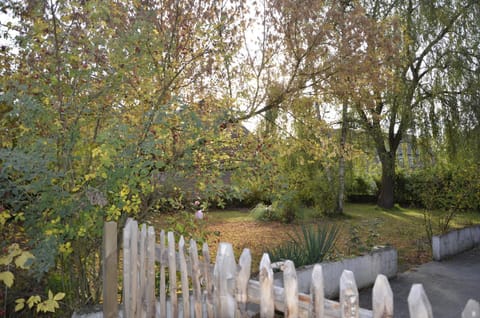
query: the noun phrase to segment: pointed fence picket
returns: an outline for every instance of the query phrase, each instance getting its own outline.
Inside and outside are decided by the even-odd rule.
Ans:
[[[372,311],[359,308],[358,291],[353,273],[345,270],[340,279],[340,298],[338,303],[324,298],[323,273],[321,265],[317,264],[313,268],[310,294],[299,293],[296,271],[293,262],[287,261],[282,264],[284,288],[274,286],[272,266],[268,254],[264,254],[260,263],[258,281],[250,279],[251,267],[251,257],[249,249],[245,249],[236,264],[232,245],[228,243],[220,243],[217,253],[215,264],[211,264],[207,244],[202,245],[202,257],[199,257],[197,243],[192,239],[186,249],[184,237],[180,237],[177,244],[173,232],[160,232],[158,245],[153,227],[144,225],[140,227],[134,219],[128,219],[123,232],[123,310],[120,314],[125,318],[182,317],[207,318],[250,317],[253,312],[248,310],[250,305],[257,306],[260,317],[273,318],[276,312],[283,312],[285,317],[348,318],[393,318],[393,294],[387,279],[384,275],[378,275],[372,293]],[[118,252],[116,245],[117,231],[116,223],[108,222],[104,228],[104,287],[112,290],[104,290],[103,317],[119,317],[116,286],[113,282],[117,281],[117,268],[114,259]],[[408,299],[410,318],[433,318],[430,303],[421,284],[413,284]],[[462,318],[480,317],[480,304],[471,299],[462,312]],[[155,286],[159,286],[156,300]]]

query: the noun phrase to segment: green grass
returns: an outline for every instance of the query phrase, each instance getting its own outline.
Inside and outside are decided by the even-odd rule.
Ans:
[[[253,217],[250,213],[249,210],[244,209],[246,210],[241,209],[243,210],[216,210],[209,212],[208,211],[208,216],[207,216],[211,222],[253,222],[255,221]]]
[[[419,223],[423,224],[424,220],[424,210],[415,208],[404,208],[396,206],[393,210],[384,210],[372,204],[347,204],[345,208],[345,214],[355,220],[363,220],[375,218],[381,218],[382,220],[403,223]],[[451,228],[458,228],[480,223],[480,213],[476,212],[457,212],[455,215],[451,223]],[[433,210],[435,211],[427,211],[432,214],[433,220],[435,223],[442,217],[447,213],[445,211]]]
[[[424,209],[395,207],[393,210],[384,210],[372,204],[346,204],[345,213],[348,218],[343,221],[343,225],[351,228],[355,226],[359,228],[359,236],[364,243],[370,239],[376,244],[381,245],[392,245],[398,250],[400,266],[411,267],[412,265],[422,263],[431,260],[431,252],[425,224]],[[476,224],[480,224],[480,213],[476,212],[457,212],[449,224],[449,230],[471,226]],[[437,211],[427,211],[431,216],[431,222],[434,235],[441,234],[442,220],[448,212],[435,210]],[[372,240],[372,233],[376,236]]]
[[[364,226],[374,222],[384,225],[382,231],[391,235],[396,235],[399,231],[408,232],[416,232],[424,230],[424,210],[417,208],[405,208],[397,206],[391,210],[387,210],[380,208],[373,204],[358,204],[346,203],[344,211],[344,215],[332,218],[319,216],[318,210],[303,208],[299,213],[297,223],[307,223],[312,221],[325,220],[346,225],[353,225]],[[241,222],[255,222],[254,216],[246,209],[240,210],[217,210],[208,212],[208,217],[210,222],[226,222],[230,223]],[[477,224],[480,224],[480,213],[476,212],[457,212],[450,223],[451,230]],[[438,234],[438,224],[440,219],[445,216],[446,212],[437,210],[427,212],[432,214],[432,222],[434,226],[434,234]]]

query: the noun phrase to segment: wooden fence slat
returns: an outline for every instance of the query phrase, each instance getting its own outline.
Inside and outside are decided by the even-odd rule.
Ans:
[[[210,257],[208,245],[207,243],[204,243],[202,247],[202,254],[204,259],[202,269],[203,267],[203,276],[205,281],[206,291],[206,297],[207,317],[214,318],[214,296],[212,275],[210,265]]]
[[[234,317],[236,309],[236,303],[234,295],[236,275],[236,264],[233,251],[233,246],[229,243],[220,243],[218,248],[216,260],[213,273],[215,289],[214,290],[215,298],[214,296],[216,317],[225,318]]]
[[[181,237],[176,254],[174,233],[169,232],[166,245],[165,232],[160,232],[160,244],[155,244],[155,229],[142,225],[140,230],[137,222],[129,218],[123,230],[123,317],[155,317],[157,309],[160,317],[170,316],[177,318],[179,314],[183,317],[191,317],[193,311],[195,317],[201,317],[205,307],[208,317],[247,317],[246,303],[251,302],[260,304],[260,317],[274,317],[274,310],[284,311],[285,317],[374,318],[393,318],[393,294],[387,279],[384,275],[378,275],[372,291],[372,312],[358,307],[358,291],[353,273],[345,270],[340,279],[340,302],[331,301],[323,298],[323,274],[321,265],[315,265],[312,274],[311,295],[298,293],[298,284],[294,264],[290,261],[283,262],[284,278],[284,288],[273,286],[273,274],[268,254],[264,254],[260,265],[259,281],[249,280],[251,265],[250,250],[244,249],[237,268],[231,244],[227,243],[220,244],[212,274],[208,245],[204,244],[202,249],[203,261],[199,262],[197,246],[194,240],[190,240],[189,259],[185,254],[185,240]],[[119,314],[115,294],[117,282],[106,277],[117,269],[116,222],[106,222],[104,226],[103,258],[104,298],[105,317],[115,317]],[[433,318],[431,305],[421,284],[413,284],[408,297],[410,318]],[[480,317],[480,305],[477,301],[469,300],[462,313],[462,318]],[[160,262],[160,282],[159,309],[155,305],[155,260]],[[178,311],[177,286],[177,271],[180,271],[184,302],[182,312]],[[166,294],[166,266],[169,267],[170,305],[167,309]],[[193,285],[193,306],[190,306],[189,275]],[[202,283],[207,289],[202,291]]]
[[[164,261],[162,261],[164,253],[165,255],[166,253],[165,238],[165,234],[164,230],[161,230],[160,235],[160,274],[159,297],[160,317],[167,317],[166,300],[166,280],[165,269],[166,265]]]
[[[132,318],[137,317],[137,302],[138,280],[138,227],[138,222],[130,218],[129,218],[124,229],[124,269],[123,274],[124,280],[123,293],[124,297],[123,297],[125,305],[124,308],[124,318]]]
[[[344,270],[340,278],[340,302],[342,318],[359,318],[359,296],[353,272],[348,270]]]
[[[260,318],[270,318],[274,317],[274,304],[273,281],[273,272],[271,268],[271,264],[269,256],[267,253],[264,253],[261,260],[259,268],[260,272],[259,271],[260,290],[261,294],[260,303]]]
[[[131,278],[129,274],[131,273],[130,265],[131,253],[131,248],[130,246],[131,242],[131,238],[130,223],[134,220],[130,219],[127,219],[126,224],[123,230],[123,284],[122,291],[123,295],[122,296],[124,304],[124,317],[129,318],[133,316],[130,312],[132,307],[132,303],[130,298],[130,294]]]
[[[139,279],[137,299],[138,309],[138,317],[146,317],[147,312],[145,295],[146,297],[146,243],[147,235],[146,224],[141,224],[141,230],[139,234],[138,248],[139,266],[138,273]]]
[[[190,241],[190,255],[192,266],[192,280],[193,292],[194,308],[194,312],[195,318],[202,318],[202,293],[200,281],[200,267],[199,263],[198,254],[197,243],[192,238]]]
[[[185,256],[185,244],[184,237],[181,235],[178,245],[180,265],[181,285],[183,304],[183,318],[190,318],[190,302],[189,287],[187,267]]]
[[[153,248],[155,256],[155,260],[160,262],[160,276],[162,276],[161,270],[163,266],[164,275],[165,277],[165,266],[169,266],[169,271],[173,271],[174,275],[169,274],[171,279],[170,284],[170,306],[164,305],[166,313],[169,317],[178,317],[180,313],[178,309],[178,301],[176,292],[178,288],[176,280],[177,264],[181,264],[180,259],[184,258],[186,264],[188,275],[192,277],[192,283],[195,285],[194,272],[202,271],[198,281],[200,283],[203,277],[206,288],[205,293],[201,293],[202,285],[200,284],[200,299],[204,296],[202,304],[204,303],[208,317],[233,317],[233,315],[240,316],[246,312],[246,307],[235,303],[236,297],[239,297],[238,292],[240,288],[236,288],[236,284],[238,277],[235,275],[245,269],[245,266],[236,266],[232,251],[231,263],[234,265],[227,267],[231,269],[231,279],[222,280],[225,284],[229,295],[234,301],[234,311],[227,310],[231,315],[221,314],[214,312],[215,308],[213,298],[215,290],[213,286],[212,271],[213,267],[211,267],[209,254],[208,245],[204,244],[202,249],[204,262],[199,262],[199,270],[196,271],[192,269],[196,263],[195,258],[186,260],[184,248],[179,248],[179,252],[176,254],[173,233],[168,233],[168,247],[165,247],[165,233],[160,233],[160,243]],[[128,261],[124,264],[124,268],[131,268],[130,273],[135,273],[138,275],[130,275],[130,286],[136,286],[137,290],[133,295],[137,295],[142,292],[145,288],[139,289],[140,281],[144,281],[148,284],[151,280],[147,278],[143,280],[141,272],[146,272],[145,275],[149,275],[148,263],[150,262],[148,245],[152,243],[148,239],[149,234],[147,230],[147,241],[141,239],[142,232],[139,233],[138,223],[135,222],[135,227],[131,221],[126,223],[130,223],[126,229],[136,232],[136,235],[129,234],[125,235],[124,238],[126,249],[125,248]],[[259,304],[266,303],[265,298],[261,291],[266,286],[265,282],[269,279],[269,271],[273,279],[273,272],[271,272],[271,266],[266,266],[263,277],[267,279],[260,279],[263,283],[248,280],[246,296],[248,301]],[[274,314],[274,309],[285,312],[289,315],[293,311],[288,309],[290,301],[286,301],[285,289],[275,286],[271,283],[270,293],[271,305],[271,314],[267,312],[264,316],[261,311],[261,317],[272,317]],[[314,293],[310,296],[305,294],[298,293],[298,301],[297,305],[298,317],[311,317],[312,313]],[[323,299],[324,303],[324,309],[325,317],[341,317],[340,303]],[[141,312],[143,304],[134,302],[134,306],[125,310],[133,313],[131,317],[139,317],[143,316]],[[358,310],[360,318],[371,318],[373,312],[359,308]],[[164,278],[160,294],[162,294],[162,289],[164,295],[163,299],[166,299],[166,281]],[[268,254],[262,258],[263,265],[270,264]],[[200,310],[203,313],[203,306],[197,306],[197,310],[193,309],[197,317]],[[140,264],[142,261],[138,258],[139,254],[145,255],[145,265]],[[166,317],[162,312],[162,303],[160,300],[159,317]],[[128,290],[130,294],[136,288],[128,288],[124,287],[124,291]],[[146,294],[141,299],[148,304],[150,302],[146,301],[148,294]],[[224,306],[225,301],[218,302]],[[162,285],[162,279],[160,279],[160,288]],[[136,248],[135,254],[131,251]],[[183,257],[181,254],[180,250],[183,250]],[[242,262],[242,264],[248,264],[248,262]],[[147,270],[139,270],[144,267]],[[242,313],[241,307],[245,309]],[[130,235],[130,240],[126,239]],[[136,240],[136,244],[132,243]],[[198,256],[198,252],[194,254]],[[163,301],[165,305],[167,301]],[[173,249],[171,246],[173,242]],[[135,284],[132,283],[136,280]]]
[[[130,260],[131,264],[132,272],[130,275],[132,276],[132,282],[131,286],[132,294],[131,299],[132,297],[133,306],[132,304],[134,315],[133,313],[133,317],[138,317],[140,305],[138,301],[139,287],[139,277],[138,273],[139,269],[138,246],[139,234],[139,228],[138,223],[136,220],[134,224],[133,222],[131,228],[132,233],[131,242],[131,251],[132,251]]]
[[[294,318],[298,317],[299,312],[298,307],[298,285],[296,272],[294,263],[288,259],[284,264],[283,277],[284,283],[285,305],[285,317],[290,318]]]
[[[169,288],[170,294],[171,312],[173,318],[178,318],[178,307],[177,292],[176,271],[177,273],[176,266],[175,241],[173,232],[168,232],[167,236],[168,246],[168,255],[169,277]]]
[[[462,312],[462,318],[476,318],[480,317],[480,304],[476,301],[472,299],[469,299],[463,311]]]
[[[168,268],[168,252],[164,253],[163,258],[163,260],[161,257],[160,244],[156,244],[155,247],[155,259],[160,263],[165,263]],[[191,269],[191,262],[189,257],[186,257],[187,271],[189,277],[191,277],[192,274]],[[178,252],[175,253],[176,260],[176,264],[180,264],[180,261]],[[185,254],[186,255],[189,253]]]
[[[413,284],[407,299],[409,308],[410,318],[433,318],[432,308],[424,289],[422,284]]]
[[[393,294],[388,279],[385,275],[379,274],[376,279],[372,292],[372,304],[373,318],[392,318],[394,313]]]
[[[117,283],[118,278],[117,247],[117,222],[104,222],[103,245],[103,317],[108,318],[118,318]]]
[[[261,298],[261,291],[260,282],[255,280],[250,280],[248,286],[248,301],[259,305]],[[324,316],[330,318],[341,318],[340,307],[339,302],[326,299],[324,301]],[[300,316],[305,317],[310,317],[312,297],[308,294],[299,293],[299,306]],[[284,292],[282,287],[274,286],[274,303],[275,309],[283,312],[285,308],[284,303]],[[372,318],[372,314],[371,310],[359,308],[359,318]]]
[[[239,312],[239,316],[243,318],[247,317],[247,304],[248,296],[247,294],[248,282],[250,278],[251,270],[251,263],[252,259],[251,257],[251,253],[249,249],[244,249],[239,259],[239,271],[237,276],[236,285],[236,298],[238,310]]]
[[[316,318],[324,318],[324,293],[323,270],[321,264],[315,264],[312,273],[312,280],[310,293],[311,293],[312,307],[313,313],[312,311],[312,316]]]
[[[155,293],[155,238],[155,231],[153,227],[149,226],[147,230],[146,255],[147,260],[146,263],[147,270],[146,273],[147,284],[146,293],[146,300],[147,308],[146,312],[147,318],[154,318],[156,314]]]

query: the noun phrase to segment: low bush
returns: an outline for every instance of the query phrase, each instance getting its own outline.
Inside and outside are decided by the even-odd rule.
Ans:
[[[419,172],[421,171],[407,173],[403,171],[398,171],[395,176],[395,194],[394,192],[395,201],[401,205],[406,206],[413,206],[422,207],[424,206],[421,197],[421,189],[425,187],[422,184],[424,179],[423,172]]]
[[[280,220],[280,216],[278,214],[271,205],[266,205],[263,203],[259,203],[250,211],[251,215],[255,220],[262,221],[276,221]]]
[[[347,201],[353,203],[376,203],[378,196],[378,182],[371,176],[354,175],[354,176],[346,180],[346,189]]]
[[[273,209],[277,214],[279,218],[278,220],[285,223],[291,223],[297,219],[297,215],[304,205],[301,202],[298,198],[298,194],[295,190],[290,192],[287,192],[280,196],[272,204]]]
[[[438,166],[424,169],[408,173],[397,173],[396,178],[396,188],[395,197],[398,202],[405,205],[410,205],[432,209],[452,210],[460,211],[465,210],[480,211],[480,166],[477,162],[473,164]]]
[[[258,204],[251,210],[251,214],[254,219],[261,221],[277,221],[287,223],[291,223],[297,219],[298,215],[303,209],[303,207],[299,200],[295,198],[295,194],[293,192],[288,195],[283,196],[279,199],[275,200],[271,205],[267,205],[263,203]]]
[[[357,195],[376,195],[378,191],[378,187],[376,181],[371,176],[367,176],[355,175],[351,181],[347,179],[346,189],[348,194]]]

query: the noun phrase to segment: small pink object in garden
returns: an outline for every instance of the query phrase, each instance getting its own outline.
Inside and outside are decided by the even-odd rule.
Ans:
[[[194,206],[199,206],[200,205],[200,201],[196,200],[194,203]]]
[[[198,210],[199,211],[196,211],[195,216],[196,220],[197,218],[198,220],[203,219],[203,212],[202,210]]]

